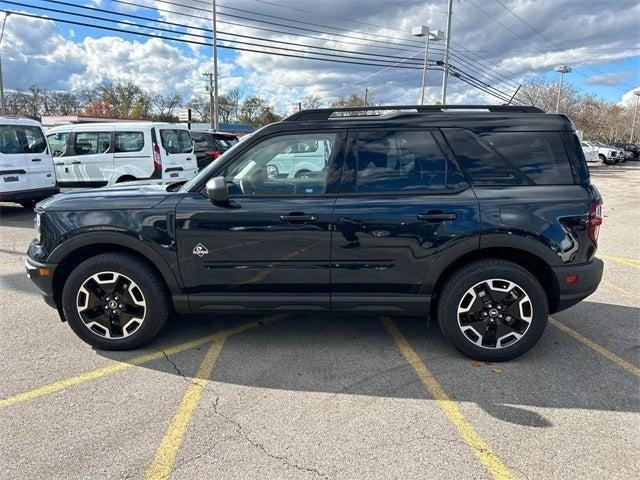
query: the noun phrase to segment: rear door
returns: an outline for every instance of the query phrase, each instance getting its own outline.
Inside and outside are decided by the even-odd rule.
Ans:
[[[28,172],[29,168],[27,162],[27,157],[23,152],[20,136],[19,127],[11,124],[0,125],[0,200],[3,193],[31,190]]]
[[[429,268],[438,257],[457,245],[468,242],[477,249],[480,229],[478,201],[452,158],[440,133],[436,131],[396,129],[392,130],[363,130],[350,132],[349,147],[341,189],[335,207],[335,223],[331,249],[332,305],[337,310],[378,310],[389,308],[425,315],[429,299],[421,290],[429,274]]]
[[[56,180],[52,156],[45,137],[40,127],[27,125],[20,128],[23,133],[24,150],[28,169],[30,185],[30,190],[45,189],[49,189],[55,186]]]
[[[198,171],[197,163],[192,139],[188,130],[169,126],[171,127],[159,127],[160,147],[163,169],[163,179],[183,180],[192,178]]]

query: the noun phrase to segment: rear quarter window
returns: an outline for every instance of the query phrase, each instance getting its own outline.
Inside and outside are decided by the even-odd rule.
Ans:
[[[130,132],[115,132],[115,152],[137,152],[142,151],[145,145],[144,136],[144,132],[137,132],[134,131]]]
[[[506,185],[567,185],[575,183],[571,164],[566,151],[561,132],[486,132],[476,133],[463,129],[443,129],[445,136],[462,167],[475,185],[501,186]]]

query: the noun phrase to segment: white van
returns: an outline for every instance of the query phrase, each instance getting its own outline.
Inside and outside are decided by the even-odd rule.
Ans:
[[[52,157],[40,124],[36,121],[31,119],[18,117],[0,117],[0,201],[18,203],[27,208],[33,207],[36,202],[52,195],[58,193]]]
[[[196,158],[190,133],[185,125],[165,123],[139,122],[122,122],[118,123],[75,124],[52,128],[47,131],[47,136],[54,158],[57,179],[59,187],[100,187],[130,181],[146,179],[187,180],[193,177],[198,171]]]

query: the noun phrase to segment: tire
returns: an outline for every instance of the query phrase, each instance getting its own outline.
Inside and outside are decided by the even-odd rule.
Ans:
[[[438,304],[438,321],[445,338],[463,354],[476,360],[496,362],[509,360],[524,354],[537,343],[546,327],[548,315],[548,300],[544,290],[536,278],[528,271],[515,263],[500,259],[487,259],[471,263],[456,271],[447,281],[442,289]],[[511,292],[518,297],[508,298]],[[485,300],[481,300],[484,290]],[[495,334],[490,333],[495,329]],[[488,294],[490,299],[486,300]]]
[[[141,260],[132,255],[120,253],[104,253],[86,260],[73,270],[65,283],[62,296],[62,306],[64,315],[73,331],[84,341],[95,348],[106,350],[128,350],[137,348],[147,343],[158,333],[165,323],[169,314],[169,303],[167,291],[163,282],[155,272]],[[102,293],[100,298],[95,292]]]
[[[311,171],[307,169],[303,169],[295,173],[294,178],[298,179],[305,178],[306,178]]]
[[[131,176],[124,176],[117,179],[116,184],[118,184],[137,180],[135,177]]]
[[[613,163],[607,159],[605,155],[601,154],[599,154],[599,158],[601,162],[602,163],[606,165],[610,165]]]

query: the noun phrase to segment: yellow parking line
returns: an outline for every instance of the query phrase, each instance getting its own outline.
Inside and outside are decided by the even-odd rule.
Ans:
[[[227,335],[232,335],[259,325],[275,321],[283,317],[283,315],[273,315],[264,319],[252,322],[225,330],[215,334],[208,335],[202,338],[182,343],[166,349],[132,358],[123,363],[119,363],[100,368],[49,384],[42,387],[17,394],[0,400],[0,409],[6,407],[63,390],[69,387],[117,373],[127,369],[154,361],[165,357],[166,356],[176,354],[211,342],[218,334],[223,333]]]
[[[174,416],[169,425],[162,441],[158,447],[152,464],[148,469],[145,475],[147,479],[164,479],[168,478],[172,470],[174,463],[192,417],[201,399],[204,389],[222,349],[224,343],[229,334],[221,333],[216,335],[203,360],[192,382],[187,389]]]
[[[640,269],[640,260],[626,258],[622,257],[603,255],[598,255],[601,259],[610,260],[616,262],[620,264]]]
[[[382,317],[382,321],[407,361],[411,365],[426,388],[450,422],[456,427],[463,440],[472,450],[478,459],[492,477],[499,480],[514,479],[515,477],[509,469],[491,450],[487,444],[477,432],[472,425],[464,416],[454,401],[449,398],[440,384],[422,361],[392,320],[388,317]]]
[[[640,293],[635,293],[631,291],[625,289],[611,283],[610,282],[602,281],[602,284],[607,288],[615,290],[625,296],[636,299],[640,297]]]
[[[564,324],[549,316],[549,322],[557,328],[580,342],[597,353],[609,360],[621,368],[640,378],[640,368],[639,368],[632,364],[598,344],[582,335]]]

